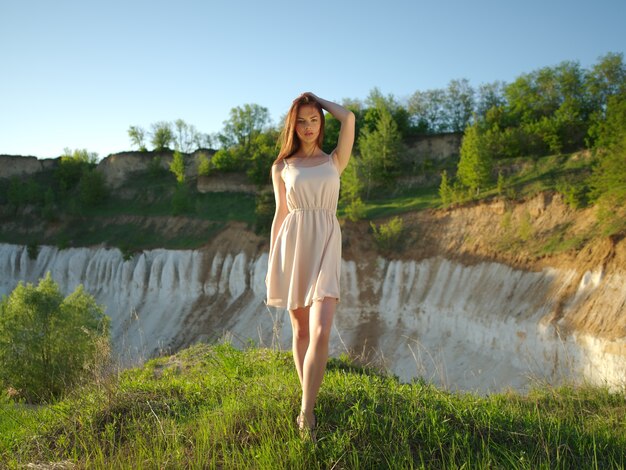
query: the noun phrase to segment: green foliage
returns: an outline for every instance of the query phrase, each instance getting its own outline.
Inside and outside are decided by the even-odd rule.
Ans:
[[[70,149],[66,148],[63,156],[61,156],[55,175],[59,186],[62,192],[70,191],[77,186],[84,172],[94,168],[96,164],[97,154],[88,152],[86,149],[77,149],[72,152]]]
[[[498,195],[502,195],[503,194],[505,190],[506,184],[505,178],[501,171],[499,173],[498,171],[497,187],[496,185]]]
[[[210,176],[212,168],[212,164],[207,154],[202,152],[198,155],[197,162],[197,172],[199,176]]]
[[[270,122],[270,115],[268,109],[257,104],[246,104],[241,107],[231,108],[229,120],[224,121],[224,128],[219,137],[223,147],[231,147],[236,145],[243,148],[244,153],[248,153],[253,138],[267,128]]]
[[[243,157],[240,148],[235,147],[231,148],[223,148],[217,151],[213,156],[211,161],[216,170],[227,172],[232,172],[241,171],[243,168]]]
[[[127,132],[129,136],[131,141],[131,145],[137,146],[140,151],[147,151],[145,143],[145,130],[138,126],[130,126]]]
[[[347,166],[342,173],[341,178],[341,186],[339,204],[344,207],[346,217],[351,221],[355,221],[363,218],[365,214],[365,208],[361,197],[364,187],[363,183],[358,174],[358,163],[355,158],[351,158]]]
[[[55,199],[55,195],[53,190],[50,186],[46,191],[44,198],[44,204],[42,210],[42,216],[46,221],[50,222],[56,220],[57,217]]]
[[[387,251],[398,251],[402,249],[402,239],[404,227],[402,218],[398,216],[394,217],[386,223],[381,224],[377,227],[373,222],[369,222],[372,229],[374,238],[379,249]]]
[[[57,398],[84,378],[87,369],[100,352],[97,348],[102,347],[101,338],[108,338],[109,322],[102,309],[89,294],[84,292],[81,285],[65,299],[48,272],[46,277],[40,280],[37,286],[20,282],[13,292],[0,303],[0,382],[4,388],[10,387],[31,403]]]
[[[165,175],[167,171],[163,164],[162,158],[159,156],[152,156],[148,164],[148,172],[151,177],[156,179],[161,177]]]
[[[599,125],[597,159],[589,182],[591,187],[591,198],[600,205],[599,217],[606,233],[616,233],[626,230],[626,90],[614,96],[609,101],[605,121]]]
[[[402,150],[402,142],[401,135],[390,111],[386,107],[382,107],[377,110],[378,119],[374,130],[369,130],[366,126],[362,130],[359,139],[360,158],[357,163],[357,171],[364,182],[366,198],[370,198],[372,188],[389,184],[397,174],[399,163],[399,157]]]
[[[587,201],[587,195],[588,189],[585,183],[583,184],[572,182],[566,179],[560,179],[556,185],[556,190],[562,195],[564,200],[567,205],[574,209],[577,209],[585,206]]]
[[[468,79],[456,79],[450,81],[446,89],[438,89],[415,92],[409,100],[408,111],[419,132],[424,133],[463,132],[465,128],[470,122],[476,106],[475,101],[475,91],[470,85]]]
[[[193,125],[187,124],[183,119],[178,119],[174,122],[175,132],[173,136],[174,147],[177,151],[185,153],[191,153],[196,148],[200,148],[202,141],[202,137]]]
[[[278,150],[276,146],[278,141],[278,133],[273,131],[269,131],[264,133],[259,133],[253,136],[249,145],[246,157],[247,161],[245,165],[247,168],[246,174],[250,181],[259,186],[267,185],[271,182],[270,171]]]
[[[185,184],[179,182],[176,186],[172,199],[172,215],[178,215],[187,214],[193,212],[194,208],[191,196],[189,187]]]
[[[256,196],[255,209],[255,231],[257,234],[268,235],[270,234],[275,212],[275,200],[273,192],[274,191],[269,190],[259,191]]]
[[[448,180],[447,172],[445,169],[441,174],[441,180],[439,188],[439,195],[441,199],[442,204],[446,207],[452,202],[453,198],[453,189],[450,184]]]
[[[364,203],[360,197],[356,197],[349,202],[346,206],[344,211],[347,218],[353,222],[365,218],[366,212],[366,208]]]
[[[185,165],[184,158],[181,152],[176,150],[173,155],[172,161],[169,167],[170,171],[174,174],[178,183],[181,184],[185,182]]]
[[[532,223],[532,218],[529,212],[526,210],[522,215],[520,222],[518,226],[518,231],[517,233],[518,239],[525,243],[529,241],[533,236],[535,232],[534,227]]]
[[[174,140],[174,135],[171,123],[165,121],[161,121],[152,124],[151,142],[154,146],[154,150],[159,151],[169,149],[171,145]]]
[[[101,205],[107,200],[109,193],[103,174],[95,169],[88,169],[83,172],[78,184],[79,200],[83,207],[93,207]]]
[[[457,176],[458,180],[465,186],[469,188],[478,195],[481,188],[485,189],[489,184],[491,180],[492,160],[491,156],[482,144],[480,132],[477,125],[473,125],[467,127],[464,135],[460,152],[460,160],[458,165]]]

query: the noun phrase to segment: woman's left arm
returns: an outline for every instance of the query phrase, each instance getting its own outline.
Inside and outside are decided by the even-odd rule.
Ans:
[[[355,116],[353,112],[336,103],[325,100],[316,96],[312,93],[305,93],[320,103],[320,105],[337,119],[341,124],[337,146],[335,150],[337,161],[337,166],[340,173],[347,167],[350,158],[355,136]]]

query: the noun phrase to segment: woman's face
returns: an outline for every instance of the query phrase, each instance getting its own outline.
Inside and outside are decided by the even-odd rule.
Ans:
[[[321,118],[317,108],[313,105],[301,105],[298,110],[296,122],[296,134],[302,143],[315,143],[320,133],[321,123]]]

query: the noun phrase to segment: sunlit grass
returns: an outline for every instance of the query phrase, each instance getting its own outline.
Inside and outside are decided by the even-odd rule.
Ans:
[[[30,463],[71,461],[81,468],[470,468],[623,468],[626,463],[626,408],[624,395],[593,387],[538,388],[524,395],[511,392],[483,397],[467,393],[449,393],[421,381],[405,385],[393,377],[354,364],[346,358],[330,360],[316,411],[319,422],[317,445],[301,440],[294,425],[299,403],[299,384],[289,352],[251,348],[241,352],[228,345],[193,347],[174,356],[150,361],[142,368],[128,371],[97,386],[90,386],[56,404],[32,410],[3,401],[0,410],[0,466],[15,469]]]

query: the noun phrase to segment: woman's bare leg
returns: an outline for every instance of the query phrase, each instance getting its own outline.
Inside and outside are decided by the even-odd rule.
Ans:
[[[336,305],[336,299],[326,298],[321,301],[314,302],[310,309],[309,318],[309,345],[304,357],[301,382],[303,390],[301,410],[308,425],[314,425],[313,411],[324,374],[328,357],[329,341]]]
[[[309,346],[309,307],[289,311],[292,327],[292,349],[294,361],[301,385],[303,384],[303,364],[307,350]]]

